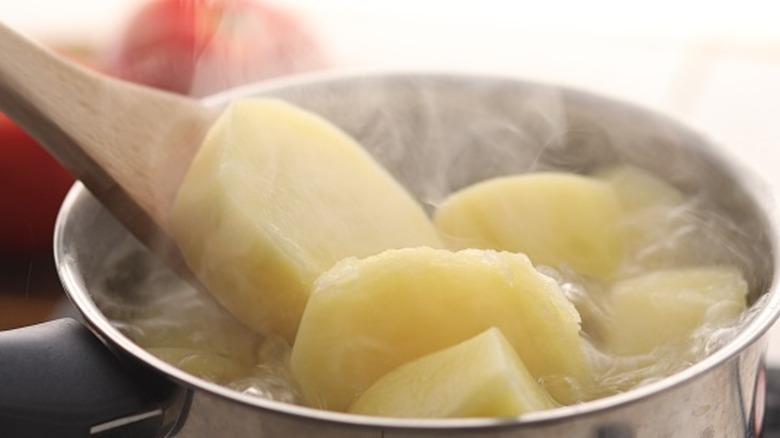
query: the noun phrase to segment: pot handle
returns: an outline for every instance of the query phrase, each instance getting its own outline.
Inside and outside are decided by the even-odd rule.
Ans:
[[[764,403],[765,412],[764,410],[761,438],[780,438],[780,367],[774,366],[767,368],[765,376],[766,385]]]
[[[70,317],[27,327],[0,332],[0,430],[3,437],[105,437],[128,436],[161,437],[171,431],[165,410],[177,388],[171,381],[142,369],[138,366],[134,369],[122,362],[85,326]]]

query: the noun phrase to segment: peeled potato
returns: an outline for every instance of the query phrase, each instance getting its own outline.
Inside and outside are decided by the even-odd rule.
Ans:
[[[497,328],[491,328],[481,334],[455,345],[411,361],[389,372],[368,388],[350,408],[349,412],[376,416],[432,418],[455,417],[506,417],[556,407],[555,402],[531,375],[502,333]]]
[[[691,215],[690,206],[683,193],[670,183],[647,171],[633,166],[623,165],[598,172],[597,177],[612,186],[616,192],[623,211],[618,225],[623,234],[626,253],[626,262],[623,270],[630,274],[651,270],[678,266],[682,263],[690,264],[694,259],[693,249],[701,245],[696,245],[690,240],[691,232],[698,228],[697,219]]]
[[[672,208],[685,202],[685,198],[681,191],[669,183],[661,179],[657,176],[643,169],[628,165],[622,165],[603,170],[595,176],[609,183],[614,189],[625,213],[632,214],[655,209],[667,209]]]
[[[723,324],[738,317],[746,308],[747,285],[740,271],[734,267],[715,266],[673,269],[653,272],[616,283],[610,292],[611,329],[606,336],[606,349],[620,355],[649,354],[654,348],[686,345],[693,331],[707,324]]]
[[[455,249],[472,247],[525,253],[533,262],[558,268],[564,265],[581,274],[604,278],[615,272],[623,257],[622,238],[617,226],[621,211],[617,196],[611,186],[594,178],[566,173],[534,173],[489,180],[466,188],[453,194],[438,207],[433,221]]]
[[[344,260],[322,275],[316,284],[304,313],[291,356],[291,367],[308,403],[312,406],[339,411],[346,410],[358,395],[389,371],[412,360],[464,341],[494,326],[500,329],[533,375],[559,403],[570,403],[581,399],[580,390],[589,383],[590,374],[579,336],[579,315],[554,281],[536,271],[525,255],[481,250],[452,251],[427,248],[388,250],[369,258]]]
[[[232,103],[211,128],[187,174],[174,203],[171,220],[174,237],[188,265],[215,298],[240,320],[255,330],[280,334],[292,342],[312,284],[318,275],[345,257],[364,257],[392,248],[441,245],[435,229],[422,209],[399,184],[352,139],[322,118],[280,101],[269,99],[248,99]]]

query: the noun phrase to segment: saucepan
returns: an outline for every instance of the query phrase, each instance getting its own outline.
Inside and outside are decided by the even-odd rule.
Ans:
[[[64,202],[56,225],[55,254],[61,281],[88,329],[70,319],[5,333],[0,340],[1,356],[28,357],[16,371],[20,377],[15,388],[0,390],[19,407],[13,412],[0,415],[0,421],[31,434],[58,436],[218,436],[291,437],[295,436],[374,437],[470,436],[493,437],[731,437],[760,435],[764,408],[764,356],[768,331],[780,312],[780,297],[774,283],[777,264],[774,218],[768,213],[766,193],[760,192],[750,173],[713,142],[673,119],[638,106],[570,88],[504,77],[402,72],[297,76],[253,85],[208,98],[206,104],[218,106],[238,97],[269,96],[281,98],[320,114],[358,139],[427,209],[453,191],[489,177],[552,169],[584,173],[608,164],[626,163],[648,170],[701,201],[730,235],[728,244],[736,249],[727,261],[741,267],[748,282],[750,308],[738,331],[706,358],[670,376],[610,397],[513,418],[440,420],[380,418],[324,411],[238,392],[191,375],[160,360],[132,340],[114,318],[117,308],[138,298],[138,290],[149,286],[150,272],[165,273],[167,268],[117,223],[80,183],[75,185]]]

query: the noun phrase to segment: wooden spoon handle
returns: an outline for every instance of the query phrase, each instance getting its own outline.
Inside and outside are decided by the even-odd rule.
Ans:
[[[216,116],[216,110],[205,108],[196,100],[124,82],[90,71],[62,58],[0,24],[0,109],[32,135],[67,168],[116,216],[135,234],[145,240],[161,230],[167,235],[169,210],[186,170],[204,135]]]

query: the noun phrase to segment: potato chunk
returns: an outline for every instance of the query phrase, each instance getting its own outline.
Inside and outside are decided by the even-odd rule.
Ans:
[[[661,209],[670,209],[685,202],[684,195],[676,188],[669,183],[662,180],[657,176],[643,169],[628,165],[621,165],[602,170],[596,176],[613,186],[625,212],[631,214]]]
[[[387,372],[409,361],[466,340],[494,326],[502,331],[535,378],[562,404],[581,400],[580,389],[591,381],[579,334],[579,314],[554,281],[536,271],[525,255],[481,250],[452,251],[427,248],[388,250],[366,259],[346,259],[319,277],[306,308],[292,352],[291,367],[307,401],[313,406],[340,411],[346,410],[356,397]]]
[[[653,272],[616,283],[610,293],[610,309],[612,316],[612,326],[607,336],[607,348],[616,354],[629,355],[648,353],[658,347],[685,346],[693,331],[708,324],[724,324],[738,317],[746,308],[747,285],[740,271],[731,267],[694,267]]]
[[[645,170],[630,165],[622,165],[598,172],[597,177],[612,186],[617,194],[623,211],[619,223],[620,230],[623,232],[626,257],[621,274],[630,275],[651,270],[678,266],[682,263],[689,264],[694,260],[694,248],[700,247],[691,240],[693,231],[698,229],[700,225],[691,210],[691,201],[686,199],[683,193],[674,186]]]
[[[555,407],[555,403],[546,391],[536,382],[499,329],[492,328],[472,338],[455,345],[411,361],[389,372],[368,388],[350,408],[349,412],[369,415],[393,417],[442,418],[447,417],[507,417]]]
[[[433,221],[455,249],[473,247],[525,253],[536,264],[542,264],[557,268],[566,265],[578,273],[602,278],[610,276],[622,261],[623,251],[621,234],[616,226],[621,213],[619,202],[613,188],[604,182],[594,178],[566,173],[533,173],[489,180],[466,188],[450,196],[438,207]]]
[[[248,99],[232,103],[211,128],[188,172],[175,201],[171,221],[174,237],[191,269],[214,297],[241,321],[255,330],[280,334],[292,342],[312,284],[318,275],[345,257],[366,257],[387,249],[414,246],[440,246],[437,232],[422,209],[399,184],[352,139],[322,118],[280,101],[269,99]]]

